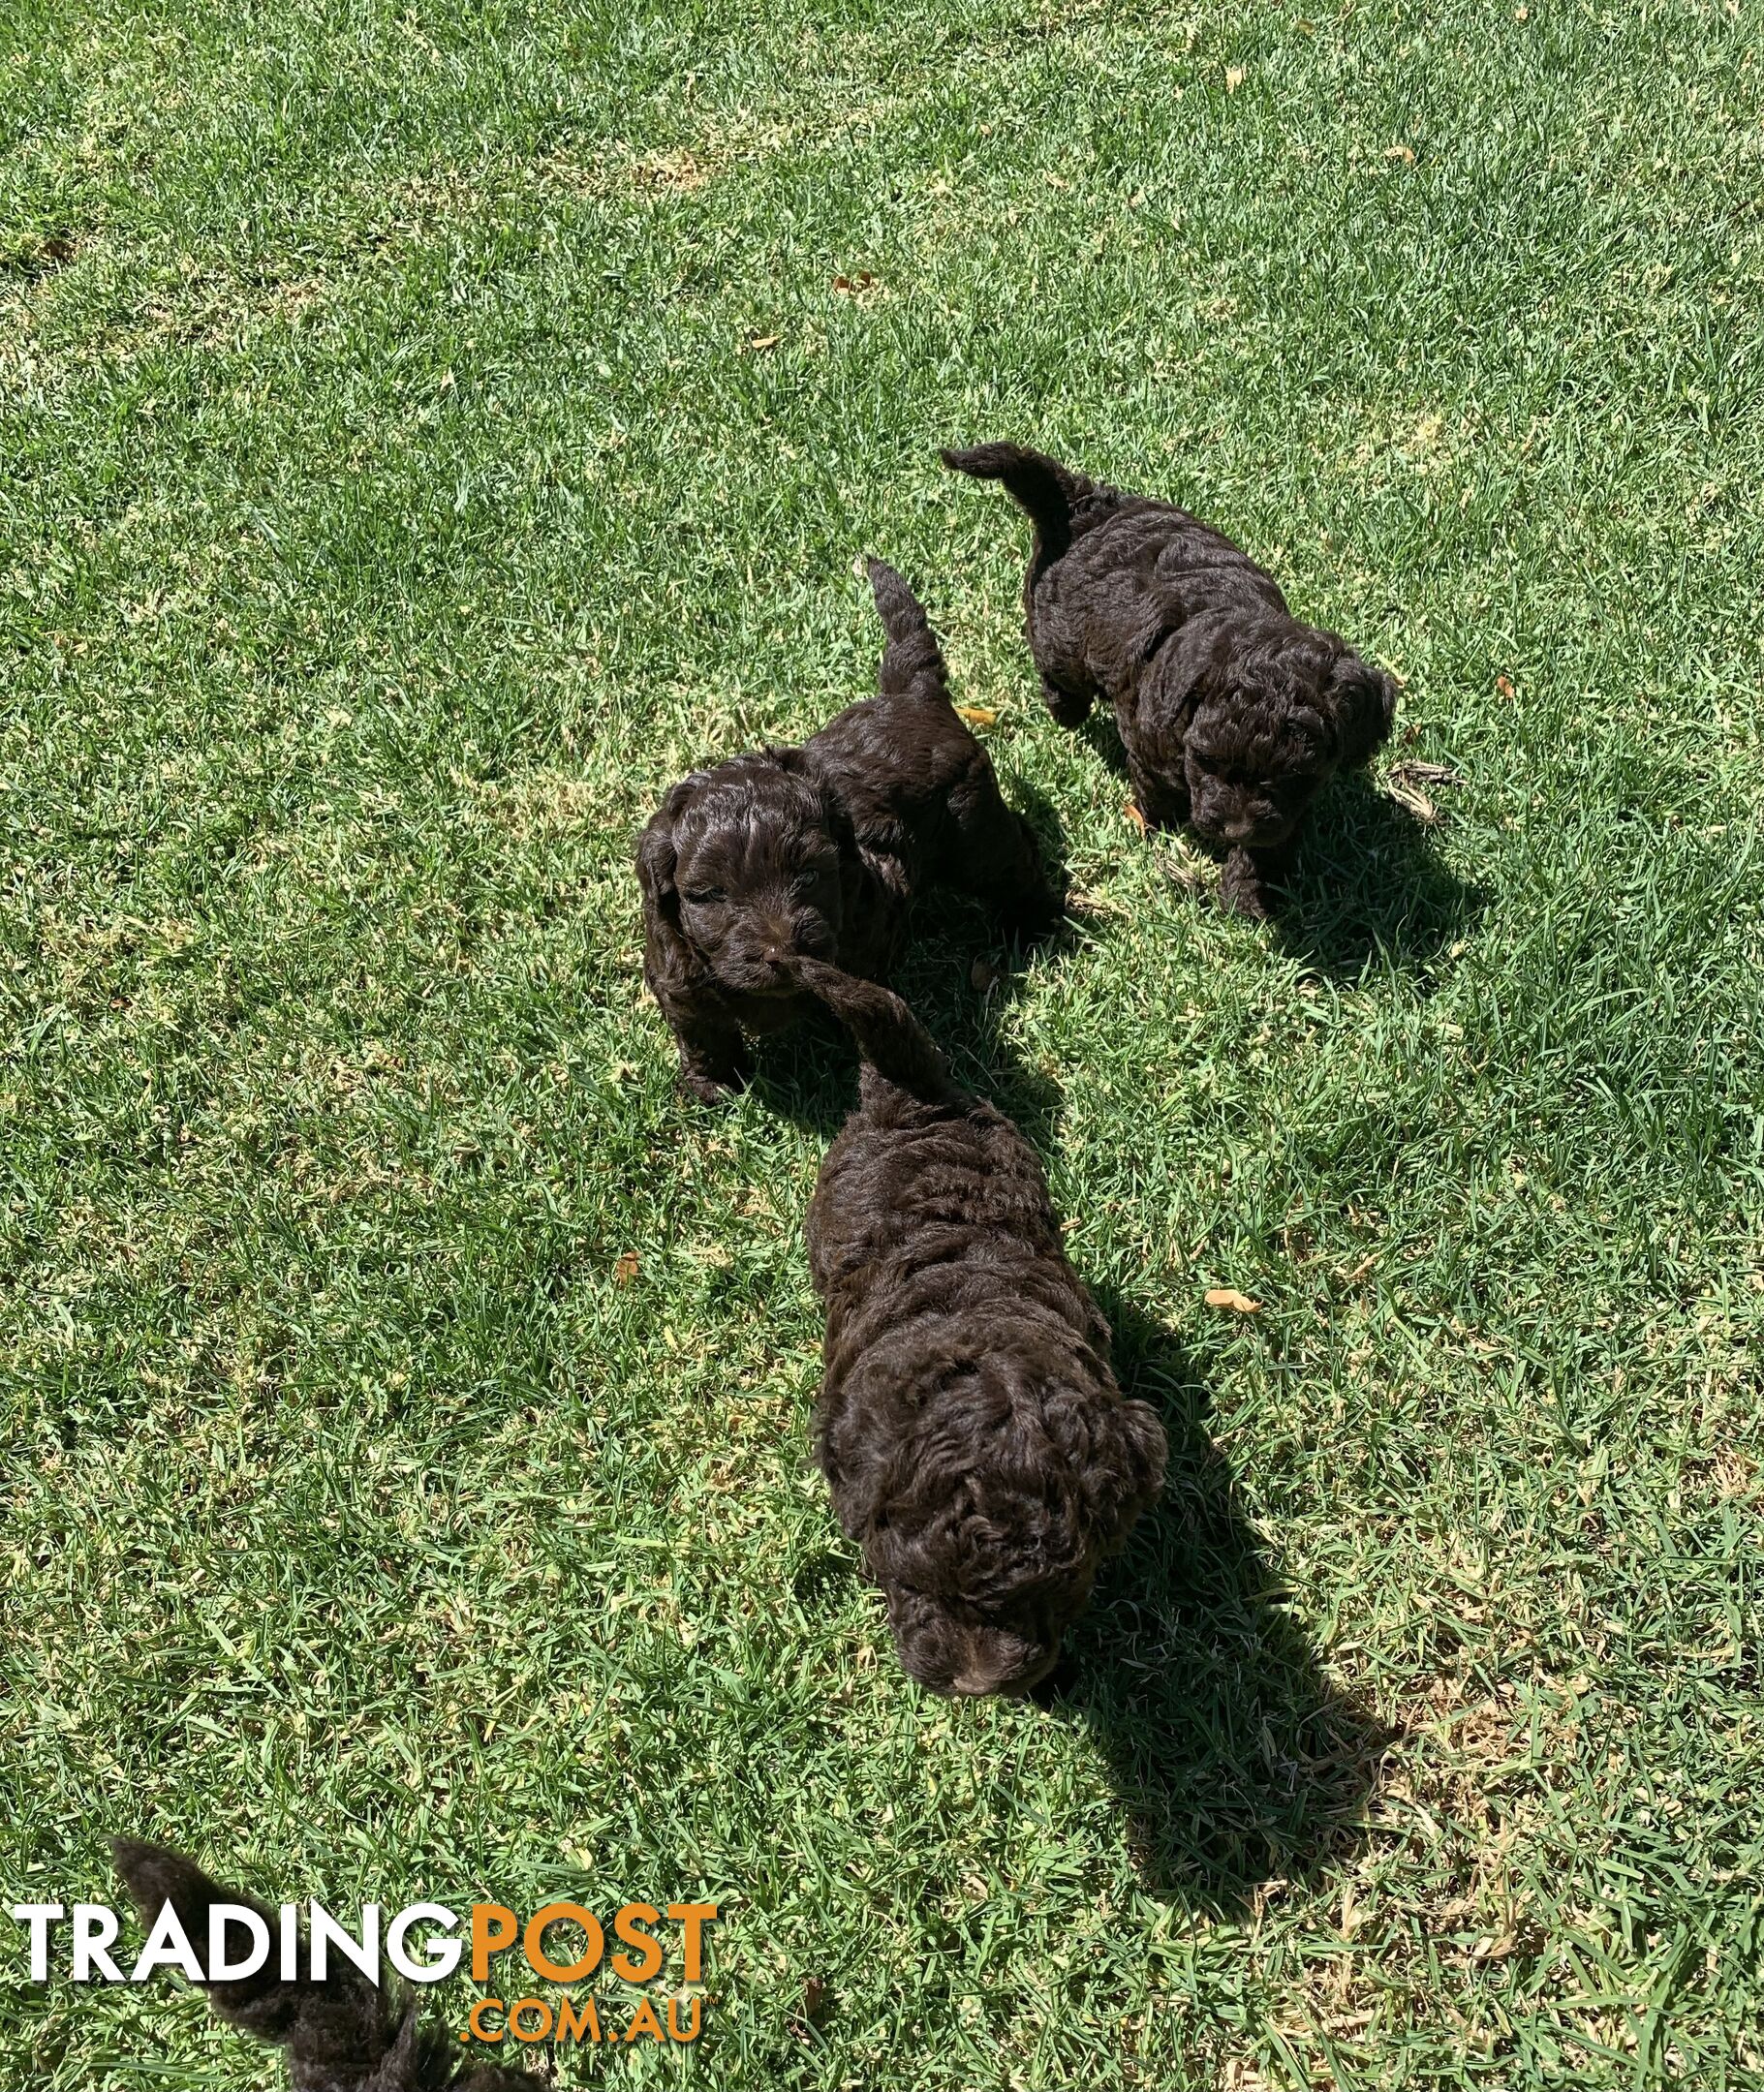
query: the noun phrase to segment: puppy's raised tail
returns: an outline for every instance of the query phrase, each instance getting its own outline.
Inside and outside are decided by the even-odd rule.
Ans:
[[[945,1059],[903,1000],[882,986],[843,971],[820,961],[798,955],[786,962],[800,985],[823,1003],[851,1033],[867,1067],[890,1085],[921,1102],[937,1105],[964,1100],[966,1094],[951,1078]]]
[[[1071,472],[1038,451],[1009,443],[991,443],[965,449],[942,449],[944,465],[970,477],[999,480],[1032,520],[1043,559],[1059,558],[1070,544],[1073,507],[1098,491],[1093,480]]]
[[[264,2042],[287,2048],[294,2092],[512,2092],[533,2080],[489,2065],[456,2062],[452,2044],[441,2028],[419,2028],[414,2000],[400,2008],[336,1952],[329,1954],[325,1979],[314,1978],[307,1939],[298,1939],[293,1978],[282,1976],[280,1927],[274,1915],[253,1898],[216,1883],[189,1859],[171,1849],[131,1839],[115,1839],[110,1849],[118,1871],[149,1929],[169,1904],[200,1966],[209,1967],[211,1913],[219,1906],[250,1913],[266,1928],[270,1947],[264,1965],[250,1975],[203,1983],[212,2008],[223,2020]],[[223,1933],[226,1952],[234,1961],[245,1957],[245,1922],[234,1918]]]
[[[884,562],[871,556],[866,564],[886,641],[880,669],[879,688],[882,695],[911,695],[950,702],[946,666],[937,637],[931,630],[925,610],[898,571]]]

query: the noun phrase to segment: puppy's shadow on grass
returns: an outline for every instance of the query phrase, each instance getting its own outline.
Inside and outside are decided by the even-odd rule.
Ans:
[[[1049,1070],[1028,1063],[1009,1041],[1007,1016],[1033,958],[1052,959],[1101,926],[1066,919],[1032,939],[1007,939],[987,908],[965,896],[935,887],[915,902],[910,949],[890,982],[948,1057],[955,1079],[1006,1113],[1044,1156],[1057,1135],[1065,1094]],[[754,1090],[766,1108],[830,1140],[857,1102],[857,1058],[850,1040],[831,1018],[817,1012],[801,1028],[757,1044]],[[1045,860],[1066,890],[1065,833],[1045,797],[1020,784],[1010,795],[1034,826]]]
[[[1353,1850],[1390,1735],[1328,1681],[1302,1630],[1284,1606],[1280,1582],[1240,1504],[1233,1477],[1205,1430],[1210,1399],[1169,1333],[1104,1287],[1097,1295],[1116,1333],[1116,1368],[1124,1391],[1149,1401],[1165,1424],[1170,1455],[1163,1498],[1140,1523],[1123,1557],[1109,1567],[1048,1698],[1051,1709],[1086,1720],[1107,1760],[1130,1828],[1141,1877],[1151,1893],[1223,1917],[1251,1913],[1276,1883],[1313,1883]]]
[[[1356,772],[1335,780],[1311,812],[1271,928],[1286,950],[1335,978],[1356,979],[1377,959],[1408,973],[1427,975],[1436,957],[1470,931],[1486,904],[1481,892],[1459,879],[1436,853],[1431,827],[1375,784],[1365,773]]]

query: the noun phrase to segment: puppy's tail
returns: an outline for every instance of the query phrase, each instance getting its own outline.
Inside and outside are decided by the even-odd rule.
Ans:
[[[451,2045],[441,2029],[419,2029],[414,1999],[400,2007],[334,1951],[322,1981],[313,1976],[309,1942],[297,1940],[293,1977],[282,1976],[280,1928],[274,1916],[255,1899],[216,1883],[187,1858],[168,1848],[131,1839],[112,1841],[113,1861],[144,1921],[152,1927],[169,1905],[200,1966],[210,1966],[210,1917],[219,1905],[252,1914],[268,1931],[268,1956],[255,1973],[203,1983],[216,2015],[248,2034],[288,2050],[293,2087],[336,2092],[498,2092],[530,2084],[531,2079],[485,2065],[456,2067]],[[250,1958],[240,1932],[254,1929],[237,1918],[223,1929],[224,1948],[232,1962]]]
[[[961,450],[945,448],[940,452],[945,467],[977,479],[998,479],[1032,520],[1043,557],[1050,560],[1061,556],[1071,542],[1073,508],[1099,491],[1094,481],[1071,472],[1038,451],[1009,443],[992,443]]]
[[[867,560],[867,568],[886,641],[880,669],[879,688],[882,695],[912,695],[950,702],[946,666],[937,638],[930,627],[925,610],[897,570],[873,556]]]
[[[966,1095],[951,1078],[944,1057],[901,998],[881,985],[845,972],[820,961],[795,954],[786,963],[800,986],[820,1000],[850,1031],[866,1065],[893,1087],[927,1104],[958,1102]]]

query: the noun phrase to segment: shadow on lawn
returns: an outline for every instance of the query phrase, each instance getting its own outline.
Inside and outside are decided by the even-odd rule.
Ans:
[[[915,903],[913,939],[905,961],[890,982],[948,1057],[956,1081],[998,1105],[1044,1155],[1057,1134],[1064,1098],[1057,1080],[1021,1061],[1006,1041],[1004,1019],[1022,983],[1024,963],[1035,953],[1057,954],[1101,927],[1087,919],[1083,931],[1069,918],[1029,944],[1008,944],[989,911],[966,896],[936,888]],[[755,1092],[769,1110],[830,1140],[857,1102],[856,1055],[849,1039],[830,1016],[819,1011],[795,1031],[756,1042]],[[1064,832],[1048,801],[1033,789],[1019,784],[1009,795],[1025,812],[1063,888],[1067,883]]]
[[[1233,1477],[1206,1431],[1208,1395],[1168,1332],[1104,1287],[1098,1298],[1116,1331],[1116,1368],[1124,1391],[1150,1401],[1164,1421],[1171,1452],[1163,1499],[1138,1525],[1124,1556],[1105,1575],[1097,1605],[1078,1629],[1047,1703],[1055,1715],[1077,1712],[1096,1735],[1132,1825],[1135,1858],[1151,1893],[1224,1916],[1244,1913],[1273,1884],[1310,1880],[1351,1850],[1390,1736],[1327,1681],[1302,1632],[1283,1607],[1279,1582],[1240,1506]]]
[[[1310,812],[1269,932],[1291,955],[1339,979],[1356,980],[1380,953],[1398,969],[1419,972],[1440,951],[1469,931],[1482,911],[1484,897],[1443,866],[1433,847],[1430,828],[1358,771],[1334,780]],[[1113,721],[1094,714],[1080,731],[1108,766],[1126,782],[1126,757]],[[1205,905],[1217,906],[1217,895],[1209,888]]]
[[[1355,979],[1381,954],[1397,969],[1416,972],[1472,927],[1485,906],[1484,896],[1458,878],[1437,856],[1430,828],[1359,772],[1336,780],[1319,799],[1308,819],[1273,927],[1275,936],[1290,953],[1337,978]]]

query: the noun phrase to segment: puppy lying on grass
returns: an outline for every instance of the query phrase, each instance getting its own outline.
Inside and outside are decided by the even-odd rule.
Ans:
[[[900,1662],[917,1682],[945,1695],[1024,1694],[1054,1669],[1064,1630],[1085,1608],[1099,1568],[1160,1492],[1166,1453],[1163,1431],[1148,1404],[1122,1399],[1109,1366],[1110,1331],[1067,1259],[1037,1156],[1010,1120],[952,1083],[942,1056],[899,998],[806,957],[791,962],[792,976],[851,1029],[864,1061],[859,1103],[826,1154],[806,1220],[812,1277],[825,1305],[824,1381],[819,1398],[818,1453],[841,1524],[883,1592]]]
[[[678,1040],[683,1087],[706,1102],[745,1081],[750,1066],[742,1033],[779,1031],[800,1018],[807,1005],[784,963],[792,955],[808,955],[871,978],[885,973],[903,946],[909,903],[926,883],[942,880],[990,902],[1007,933],[1051,926],[1061,908],[1028,825],[1002,797],[990,759],[952,706],[943,656],[921,606],[893,569],[872,559],[868,569],[886,636],[878,695],[849,708],[800,747],[771,747],[740,755],[676,784],[643,832],[636,856],[646,930],[645,978]]]
[[[1137,807],[1150,826],[1188,826],[1224,855],[1221,896],[1232,911],[1267,916],[1267,884],[1281,876],[1307,808],[1331,776],[1368,762],[1390,729],[1398,687],[1337,635],[1294,619],[1277,583],[1229,539],[1176,507],[1099,484],[1018,445],[993,444],[942,454],[946,465],[973,477],[1000,479],[1036,527],[1025,590],[1027,631],[1048,708],[1059,723],[1076,727],[1099,697],[1113,706]]]
[[[307,1942],[301,1939],[297,1976],[291,1982],[279,1978],[275,1954],[257,1976],[204,1984],[216,2015],[259,2039],[287,2048],[292,2092],[516,2092],[536,2086],[534,2077],[458,2058],[456,2045],[441,2027],[419,2028],[415,1995],[402,2001],[389,1998],[349,1963],[333,1955],[323,1983],[312,1979]],[[144,1921],[150,1925],[170,1901],[189,1941],[207,1941],[210,1907],[224,1902],[255,1910],[276,1935],[276,1916],[251,1898],[216,1883],[186,1858],[170,1849],[120,1838],[111,1846],[115,1863]]]

